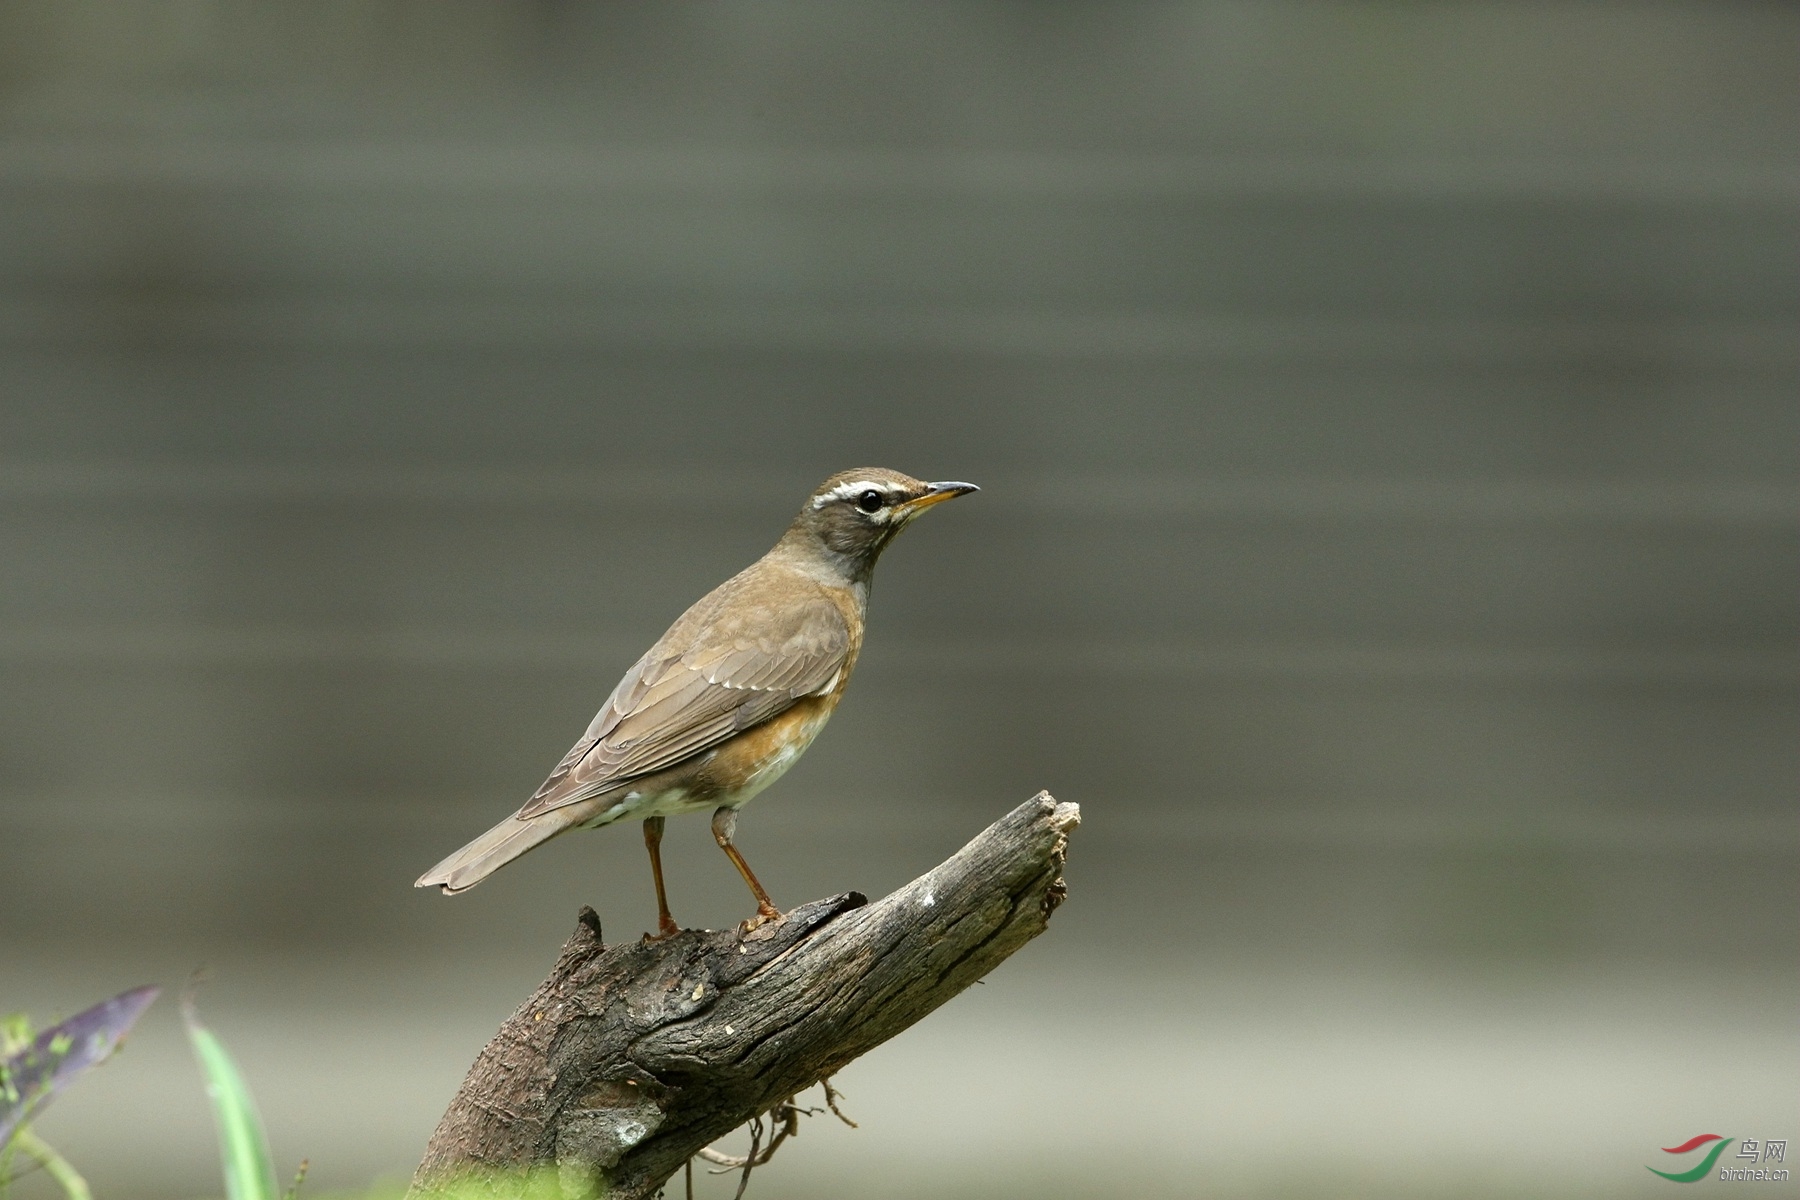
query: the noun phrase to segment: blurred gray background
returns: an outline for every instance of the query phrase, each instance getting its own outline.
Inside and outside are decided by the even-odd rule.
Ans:
[[[306,1155],[319,1190],[405,1175],[475,1051],[545,970],[583,902],[621,939],[654,923],[637,830],[565,837],[454,901],[410,889],[416,874],[528,797],[633,658],[692,600],[763,552],[826,473],[868,463],[985,486],[914,528],[882,563],[857,685],[808,759],[745,813],[740,842],[779,902],[896,887],[1041,787],[1083,806],[1065,905],[1044,940],[840,1080],[861,1130],[817,1124],[750,1184],[767,1197],[1660,1195],[1661,1147],[1703,1131],[1762,1139],[1800,1136],[1800,823],[1796,823],[1800,466],[1800,8],[1776,3],[1288,3],[894,6],[70,0],[0,6],[0,1004],[63,1015],[130,985],[214,970],[200,1003],[257,1090],[284,1170]],[[119,1059],[61,1099],[39,1126],[110,1197],[196,1197],[220,1191],[203,1092],[165,1000]],[[671,890],[678,918],[718,928],[751,910],[699,817],[670,823]]]

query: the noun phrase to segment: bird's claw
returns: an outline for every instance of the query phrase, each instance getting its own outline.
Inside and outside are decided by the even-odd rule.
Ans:
[[[778,921],[784,917],[782,913],[771,905],[760,906],[757,915],[744,921],[739,927],[741,934],[748,934],[772,921]]]

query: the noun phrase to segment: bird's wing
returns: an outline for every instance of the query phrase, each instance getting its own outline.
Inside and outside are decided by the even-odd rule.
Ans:
[[[852,647],[849,626],[837,606],[821,594],[796,605],[791,596],[762,603],[740,591],[735,597],[716,593],[690,611],[627,673],[586,732],[517,815],[523,819],[595,796],[631,779],[670,767],[782,712],[804,696],[827,693],[836,683]]]

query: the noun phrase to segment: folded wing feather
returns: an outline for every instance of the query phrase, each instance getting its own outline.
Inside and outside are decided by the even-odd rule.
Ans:
[[[630,780],[669,768],[789,709],[798,699],[829,689],[845,665],[851,645],[850,631],[839,608],[823,595],[796,605],[790,591],[761,603],[740,591],[733,605],[721,604],[735,579],[694,606],[626,674],[584,734],[517,816],[523,820],[608,791]]]

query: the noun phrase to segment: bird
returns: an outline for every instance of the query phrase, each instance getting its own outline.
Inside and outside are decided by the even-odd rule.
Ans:
[[[745,881],[758,907],[746,930],[782,916],[734,843],[738,810],[787,771],[818,735],[844,694],[862,647],[872,573],[880,554],[900,531],[931,506],[980,490],[970,482],[927,482],[884,468],[858,468],[830,476],[806,499],[792,524],[767,554],[692,605],[625,674],[583,734],[522,808],[421,875],[414,886],[460,894],[536,846],[568,830],[641,819],[659,910],[656,940],[679,933],[667,901],[659,849],[667,816],[713,808],[713,838]]]

